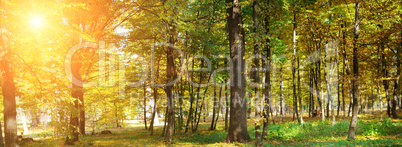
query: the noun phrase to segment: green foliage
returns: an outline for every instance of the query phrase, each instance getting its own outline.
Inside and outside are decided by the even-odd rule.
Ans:
[[[401,147],[402,143],[400,136],[399,136],[402,129],[401,122],[395,123],[391,122],[390,119],[385,118],[383,123],[365,121],[357,124],[357,139],[353,141],[346,140],[349,123],[350,122],[344,121],[337,122],[334,126],[325,122],[319,121],[308,121],[303,124],[299,124],[294,122],[288,122],[274,125],[270,124],[267,136],[268,138],[263,142],[265,146],[387,146],[392,145]],[[150,136],[148,131],[143,129],[143,127],[139,127],[119,129],[112,129],[113,134],[105,135],[85,135],[80,138],[80,142],[76,146],[86,146],[90,145],[101,146],[167,146],[163,142],[163,137],[160,136],[162,130],[162,126],[157,126],[154,135]],[[210,125],[205,123],[200,126],[201,131],[194,133],[185,133],[181,131],[176,131],[176,136],[174,139],[174,146],[245,146],[253,146],[252,142],[240,144],[238,143],[232,143],[228,144],[224,142],[227,132],[223,131],[218,128],[218,131],[206,131],[209,126]],[[25,145],[32,146],[56,146],[63,142],[63,139],[59,138],[45,138],[47,139]],[[248,129],[251,138],[254,139],[254,126],[249,124]],[[375,135],[365,135],[370,134],[371,130],[364,130],[371,128],[378,128],[378,133]],[[219,122],[217,126],[222,126],[224,122]],[[396,135],[396,137],[389,137],[385,135]],[[43,134],[35,134],[37,135],[44,135]]]

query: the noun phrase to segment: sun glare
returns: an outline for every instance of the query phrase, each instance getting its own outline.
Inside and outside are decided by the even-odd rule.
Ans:
[[[43,23],[44,23],[42,18],[38,16],[33,16],[31,19],[31,25],[34,27],[39,27],[43,25]]]

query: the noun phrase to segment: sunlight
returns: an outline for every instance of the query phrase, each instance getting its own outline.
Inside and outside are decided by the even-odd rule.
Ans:
[[[42,26],[44,23],[43,19],[41,17],[37,16],[33,16],[31,19],[31,24],[32,26],[37,28]]]

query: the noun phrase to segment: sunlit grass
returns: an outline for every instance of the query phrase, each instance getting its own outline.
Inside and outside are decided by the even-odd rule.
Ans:
[[[339,120],[336,124],[332,126],[330,121],[307,121],[303,124],[292,122],[278,123],[275,125],[270,124],[266,139],[263,142],[264,146],[375,146],[394,145],[398,146],[402,145],[402,123],[396,119],[384,118],[384,122],[372,121],[378,118],[368,118],[368,116],[362,116],[363,118],[357,123],[356,140],[352,141],[347,141],[347,133],[349,126],[349,119]],[[217,130],[213,131],[209,131],[210,122],[201,122],[198,131],[192,134],[191,129],[187,134],[182,130],[175,133],[172,144],[166,144],[162,135],[161,137],[163,126],[157,126],[152,137],[149,131],[144,129],[143,124],[131,124],[126,128],[121,129],[117,128],[110,128],[113,134],[105,135],[98,134],[96,135],[85,135],[80,137],[80,141],[74,146],[171,146],[238,146],[253,146],[254,142],[254,128],[252,120],[248,120],[249,124],[248,129],[252,141],[248,143],[224,143],[227,134],[224,130],[224,121],[219,121],[217,125]],[[63,146],[65,137],[49,137],[37,137],[33,138],[38,142],[23,144],[30,146]],[[31,134],[46,134],[47,132],[37,132]]]

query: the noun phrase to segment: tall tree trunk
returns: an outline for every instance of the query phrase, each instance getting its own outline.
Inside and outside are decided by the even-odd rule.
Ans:
[[[321,79],[322,75],[321,77],[321,60],[322,62],[321,57],[322,59],[321,54],[321,49],[319,49],[319,57],[320,59],[318,63],[319,65],[317,73],[318,72],[319,85],[321,90],[321,106],[320,104],[322,115],[321,114],[322,118],[322,121],[325,121],[325,103],[324,90],[323,92],[324,88],[322,85],[322,81],[323,82]],[[324,80],[325,78],[325,72],[324,74]]]
[[[190,98],[190,105],[187,121],[185,131],[186,134],[188,131],[190,123],[193,127],[192,123],[193,125],[192,120],[193,120],[192,115],[194,110],[193,109],[194,96],[193,87],[191,83],[190,86],[189,94]],[[194,70],[194,58],[192,58],[192,70]],[[194,76],[193,76],[194,74],[192,72],[191,77],[192,80]],[[187,72],[188,70],[188,65],[187,67]]]
[[[183,105],[184,91],[183,83],[184,79],[183,81],[183,77],[184,76],[180,77],[180,86],[179,88],[180,90],[178,94],[179,95],[178,97],[179,105],[178,103],[179,107],[179,114],[178,127],[177,127],[180,132],[183,128],[184,119],[183,116],[183,107],[182,109]],[[179,61],[179,65],[184,65],[184,61],[180,60]],[[187,39],[186,37],[185,46],[186,48],[187,46]],[[187,59],[187,55],[186,54],[185,59]],[[186,35],[187,37],[187,34]]]
[[[392,103],[392,117],[396,119],[398,118],[396,111],[397,103],[398,100],[396,99],[398,99],[397,96],[398,83],[398,79],[395,79],[394,82],[393,98]]]
[[[391,117],[391,111],[390,106],[391,108],[391,103],[389,95],[389,81],[387,80],[388,76],[387,61],[385,54],[386,54],[385,52],[384,39],[381,39],[380,46],[382,54],[381,59],[382,57],[382,72],[384,80],[383,79],[383,84],[386,95],[387,105],[387,113],[388,117]],[[382,29],[382,25],[378,25],[380,29]]]
[[[398,99],[399,103],[399,109],[402,109],[402,105],[401,88],[400,83],[401,77],[400,79],[401,71],[401,66],[402,62],[400,49],[401,51],[402,49],[402,30],[400,33],[400,38],[401,36],[400,41],[401,39],[400,43],[400,47],[397,50],[397,80],[398,86],[396,90],[398,91],[396,93],[399,100]]]
[[[322,82],[323,82],[321,78],[322,77],[321,74],[321,61],[322,63],[321,57],[322,59],[321,54],[321,49],[319,49],[319,57],[320,59],[318,65],[319,63],[318,72],[319,85],[321,89],[321,107],[320,105],[322,114],[321,117],[322,115],[322,121],[325,121],[325,102],[324,91],[324,87],[322,86]],[[324,80],[325,78],[325,73],[324,74]],[[323,71],[325,72],[325,70]]]
[[[345,79],[346,75],[345,74],[345,66],[346,68],[345,61],[345,56],[344,56],[342,64],[343,64],[342,71],[342,87],[341,85],[342,91],[342,100],[343,106],[342,104],[343,114],[343,119],[345,118],[346,114],[345,98],[345,91],[344,87],[345,83]],[[343,35],[343,52],[345,52],[344,54],[346,54],[345,42],[345,32],[344,30],[342,37]],[[342,27],[343,29],[343,24],[341,25]]]
[[[271,73],[270,69],[271,63],[271,50],[270,41],[269,37],[267,37],[266,42],[266,56],[267,60],[265,64],[266,68],[265,71],[265,81],[264,85],[265,87],[264,91],[263,116],[264,119],[263,124],[263,128],[262,137],[264,138],[266,137],[268,132],[269,118],[269,114],[271,106],[270,107],[271,87]],[[265,17],[265,34],[268,36],[270,32],[269,20],[269,17]],[[269,5],[269,1],[268,0],[267,5]]]
[[[219,110],[221,110],[221,98],[222,94],[221,96],[222,90],[222,86],[220,86],[219,94],[218,107],[215,121],[213,122],[215,122],[213,128],[214,131],[216,128],[217,123],[219,118]]]
[[[158,92],[156,87],[153,87],[154,97],[153,95],[154,100],[154,104],[153,109],[152,117],[149,129],[151,131],[150,135],[152,136],[154,132],[154,128],[153,125],[154,127],[155,120],[159,123],[158,117],[156,113],[157,113],[157,108],[158,104],[157,106],[158,100]],[[159,77],[159,69],[160,65],[159,63],[160,61],[158,57],[157,61],[159,62],[157,62],[156,79],[160,78]]]
[[[259,75],[260,59],[254,59],[254,63],[253,65],[256,69],[253,73],[252,79],[254,80],[255,100],[255,144],[256,146],[260,146],[262,145],[261,126],[260,122],[261,115],[260,102],[260,98],[259,81],[260,83]],[[258,0],[254,0],[253,3],[253,31],[255,35],[254,36],[254,55],[259,55],[259,43],[258,39],[259,33],[259,22],[258,17],[259,15]]]
[[[165,110],[164,121],[164,125],[163,130],[161,136],[162,137],[164,137],[167,131],[166,132],[167,128],[166,130],[167,123],[168,119],[167,121],[168,117],[167,119],[168,113],[167,115],[168,111],[168,107],[167,106]]]
[[[320,73],[319,75],[320,69],[320,64],[318,63],[316,63],[316,67],[314,71],[313,69],[314,80],[314,84],[316,88],[314,89],[318,89],[316,91],[317,100],[319,107],[322,110],[323,109],[321,99],[320,89],[323,88],[317,83],[319,83],[321,82],[320,77]],[[319,115],[318,113],[317,115]]]
[[[166,70],[167,74],[167,78],[168,82],[171,82],[176,76],[176,72],[174,64],[173,50],[174,50],[172,46],[175,44],[175,32],[176,34],[175,26],[172,24],[168,24],[166,29],[168,30],[169,37],[168,41],[171,46],[167,47],[167,53],[166,51],[167,59]],[[174,127],[174,114],[173,95],[173,85],[166,85],[164,89],[167,96],[167,113],[168,117],[167,126],[167,132],[165,136],[165,141],[170,142],[172,142],[172,139]]]
[[[397,59],[396,67],[397,71],[396,72],[396,76],[394,82],[393,100],[392,103],[393,103],[392,108],[393,119],[394,117],[396,120],[397,116],[398,118],[396,110],[399,96],[399,91],[398,93],[399,88],[399,84],[400,68],[401,61],[400,57],[401,55],[399,53],[400,48],[398,48],[396,53]]]
[[[358,57],[358,44],[357,44],[359,36],[359,9],[360,3],[359,5],[360,0],[356,0],[355,13],[354,35],[353,44],[353,75],[354,77],[352,81],[353,81],[353,85],[352,89],[353,95],[353,108],[352,117],[349,128],[348,137],[350,139],[354,140],[355,138],[355,130],[357,122],[358,101],[358,90],[359,82],[358,84],[359,74],[359,69],[358,62],[359,64]]]
[[[340,93],[340,81],[339,83],[340,79],[339,69],[338,54],[339,54],[338,51],[338,47],[335,47],[335,55],[336,53],[335,59],[337,78],[337,95],[338,103],[337,107],[338,105],[337,112],[337,117],[339,117],[339,112],[341,108]]]
[[[83,94],[82,92],[82,96],[79,97],[80,102],[79,107],[80,114],[79,123],[79,132],[81,135],[85,135],[85,121],[86,123],[85,116],[85,107],[84,103],[85,105],[84,101]],[[83,87],[82,90],[83,92]]]
[[[299,105],[300,109],[299,107],[300,113],[299,117],[300,119],[300,123],[302,124],[304,123],[303,118],[303,109],[302,100],[301,85],[300,65],[300,60],[301,59],[297,58],[297,64],[298,72],[297,70],[298,74],[297,72],[298,76],[298,89]]]
[[[146,109],[146,84],[144,81],[143,90],[143,105],[144,105],[143,109],[144,113],[144,120],[145,130],[149,129],[147,128],[147,124]]]
[[[191,125],[195,127],[191,129],[193,133],[196,132],[198,125],[198,123],[200,119],[201,118],[196,116],[198,115],[196,114],[201,114],[202,112],[203,103],[205,102],[203,97],[202,104],[200,109],[198,107],[199,103],[198,105],[199,98],[201,87],[202,82],[203,78],[204,77],[202,73],[200,71],[199,77],[200,75],[200,81],[199,81],[196,93],[196,97],[195,110],[193,121],[193,125]],[[201,67],[203,66],[204,62],[204,60],[202,60],[201,63]],[[200,112],[198,113],[198,110],[200,110]],[[202,54],[203,56],[203,51]]]
[[[71,134],[66,137],[65,145],[73,145],[74,143],[75,142],[79,140],[79,132],[77,131],[79,120],[78,115],[79,117],[79,112],[78,114],[79,108],[79,100],[83,98],[83,85],[77,81],[82,81],[81,73],[80,75],[79,71],[82,66],[81,60],[79,57],[74,60],[71,67],[73,69],[71,70],[74,78],[73,77],[72,88],[72,96],[74,99],[74,108],[71,112],[69,128],[69,134]]]
[[[194,122],[196,123],[195,126],[192,131],[194,134],[197,131],[200,119],[201,119],[201,115],[202,111],[201,110],[203,109],[205,102],[206,95],[208,88],[207,86],[204,91],[204,96],[203,94],[202,102],[203,102],[200,108],[200,112],[198,114],[198,120],[197,117],[197,113],[195,113],[195,118]],[[212,75],[212,73],[210,73],[208,78],[208,82],[206,83],[209,83]],[[205,115],[204,117],[204,123],[205,121]],[[206,112],[208,110],[207,108]],[[207,104],[206,106],[208,106]]]
[[[381,58],[380,47],[378,47],[377,54],[378,58],[377,56],[377,69],[378,67],[377,74],[377,89],[379,101],[380,107],[380,121],[381,123],[383,118],[382,111],[383,107],[381,91],[380,83],[381,77],[381,70],[378,69],[381,69]]]
[[[154,103],[152,115],[150,124],[149,129],[151,132],[150,136],[151,135],[152,136],[154,131],[153,127],[155,122],[155,118],[157,109],[156,110],[157,104],[157,94],[158,96],[157,92],[157,88],[153,88],[154,96]]]
[[[4,126],[5,142],[5,146],[9,147],[13,147],[17,146],[17,122],[16,117],[17,113],[16,110],[16,106],[15,95],[16,89],[14,81],[14,74],[12,68],[10,52],[10,43],[9,38],[5,36],[2,28],[0,39],[0,45],[2,48],[0,52],[1,52],[0,62],[0,66],[2,78],[2,90],[3,98],[4,112],[3,110],[4,116]]]
[[[225,131],[228,132],[228,128],[229,128],[228,124],[229,114],[229,102],[227,88],[228,85],[225,84],[225,100],[226,104],[225,107],[226,105],[225,114]],[[225,67],[227,67],[227,61],[225,61]],[[227,83],[227,79],[225,79],[225,83]]]
[[[350,74],[350,70],[348,58],[347,54],[346,45],[346,23],[345,21],[342,27],[344,28],[343,37],[343,64],[345,69],[343,70],[347,73],[346,74],[343,79],[345,79],[346,75],[351,75]],[[354,93],[349,90],[349,96],[350,100],[349,107],[347,115],[349,118],[350,114],[350,110],[351,111],[353,99],[352,100],[353,94]],[[350,88],[351,90],[353,86],[352,84],[351,79],[352,78],[348,78],[348,84]],[[344,106],[344,111],[346,111],[346,106]]]
[[[323,62],[324,70],[324,76],[326,84],[327,94],[328,98],[327,109],[327,117],[329,117],[329,110],[331,104],[332,118],[332,125],[336,124],[335,123],[335,120],[333,100],[331,88],[331,72],[330,74],[327,68],[328,52],[328,50],[330,45],[327,43],[325,50],[325,58]]]
[[[183,107],[182,109],[183,105],[184,92],[184,88],[183,85],[184,85],[183,80],[184,82],[183,77],[181,77],[180,87],[179,100],[179,115],[180,119],[179,124],[179,130],[182,130],[184,120],[183,115]],[[181,63],[182,61],[180,61],[180,65],[182,65],[182,63]]]
[[[242,27],[242,18],[241,11],[240,0],[225,0],[228,5],[227,12],[228,13],[227,22],[229,35],[230,57],[233,63],[230,69],[231,88],[230,89],[230,116],[229,129],[228,134],[226,138],[226,142],[246,142],[251,140],[251,139],[247,131],[247,125],[246,112],[247,108],[246,97],[245,98],[246,93],[245,86],[246,88],[245,67],[245,62],[243,58],[245,53],[244,31]]]
[[[314,78],[312,77],[314,77],[313,74],[313,68],[310,68],[309,73],[309,85],[310,85],[312,86],[309,86],[309,90],[310,90],[309,94],[310,98],[309,107],[309,117],[311,117],[311,114],[314,109],[314,96],[313,94],[314,90],[313,92],[314,83],[313,85],[314,81],[313,83]]]
[[[390,108],[391,105],[389,95],[389,81],[385,78],[388,78],[387,64],[386,61],[384,53],[385,55],[385,53],[383,45],[382,46],[382,65],[383,69],[382,67],[383,76],[384,80],[383,79],[383,84],[386,95],[387,107],[387,113],[388,117],[391,117],[391,113]]]
[[[217,108],[216,104],[217,100],[216,95],[216,86],[214,86],[213,91],[214,91],[213,102],[213,110],[212,119],[210,127],[210,130],[214,130],[214,122],[215,124],[214,120],[215,122],[216,112],[216,106]],[[216,83],[213,84],[216,85]]]
[[[229,112],[229,101],[227,92],[225,92],[225,100],[226,104],[225,107],[226,105],[225,112],[225,130],[227,133],[229,126],[228,127]],[[227,91],[227,87],[225,84],[225,91]]]
[[[318,53],[317,57],[319,62],[315,63],[317,64],[316,73],[316,82],[315,82],[317,90],[317,99],[319,103],[321,111],[322,111],[322,121],[325,121],[325,105],[323,89],[322,85],[321,76],[321,63],[322,59],[321,50],[320,43],[321,45],[321,38],[320,41],[314,41],[318,39],[310,23],[310,30],[312,34],[313,38],[312,38],[315,43],[315,48],[316,48]],[[321,88],[321,101],[320,99],[319,88]],[[310,22],[309,19],[308,21]],[[319,87],[318,85],[319,83]]]
[[[284,87],[283,80],[283,68],[281,64],[280,67],[280,120],[281,124],[283,121],[283,117],[285,114],[285,107],[284,109],[285,105],[284,95],[283,92],[284,94],[283,85]]]
[[[299,117],[297,105],[297,101],[296,86],[296,67],[295,69],[296,60],[297,56],[296,58],[296,30],[297,26],[296,21],[296,8],[294,3],[293,10],[293,51],[292,66],[293,88],[293,94],[294,102],[293,100],[294,106],[294,112],[296,115],[299,123],[301,123],[301,121]],[[295,4],[295,1],[294,2]]]

